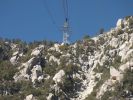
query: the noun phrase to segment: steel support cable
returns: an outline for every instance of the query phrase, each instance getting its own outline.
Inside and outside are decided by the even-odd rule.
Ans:
[[[48,0],[44,0],[45,8],[53,24],[54,24],[58,31],[60,31],[56,23],[56,21],[55,21],[53,16],[48,6],[47,1]]]
[[[65,19],[68,19],[69,15],[68,17],[68,1],[66,0],[62,0],[62,2],[64,13]]]
[[[62,2],[64,14],[65,19],[69,25],[69,18],[70,16],[69,11],[68,0],[61,0]],[[70,30],[70,26],[68,26],[69,30],[69,33],[72,33],[72,30]]]
[[[64,0],[60,0],[62,1],[63,12],[64,14],[64,18],[66,18],[66,13]]]
[[[69,1],[65,0],[66,2],[66,12],[67,18],[69,18],[68,7],[68,2]]]

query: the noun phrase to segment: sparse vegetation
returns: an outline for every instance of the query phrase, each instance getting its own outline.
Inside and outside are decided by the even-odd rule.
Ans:
[[[51,92],[52,94],[51,100],[70,100],[70,98],[79,99],[83,97],[89,96],[84,100],[116,100],[114,99],[124,100],[128,97],[129,99],[133,94],[133,79],[132,62],[132,54],[126,58],[124,54],[128,53],[127,52],[133,48],[133,46],[128,43],[132,38],[132,28],[124,26],[124,28],[115,28],[106,34],[102,34],[97,37],[93,38],[87,35],[81,40],[73,44],[56,45],[52,42],[44,41],[38,42],[40,41],[35,41],[32,43],[27,43],[22,41],[18,39],[11,40],[7,39],[0,39],[0,100],[24,100],[26,96],[32,94],[38,100],[47,100],[46,98]],[[117,69],[120,73],[124,75],[123,79],[119,83],[117,76],[109,76],[114,72],[110,72],[110,67],[112,66]],[[121,71],[119,67],[124,64],[128,62],[130,63],[128,67],[129,69],[125,71]],[[102,89],[106,89],[104,94],[99,99],[95,98],[98,96],[98,92],[101,93]],[[118,47],[111,45],[113,39],[117,41],[117,37],[119,42]],[[17,63],[14,63],[10,61],[15,55],[19,56],[18,59],[15,59]],[[127,17],[126,19],[132,27],[132,22],[131,17]],[[87,91],[93,91],[88,95],[87,93],[81,94]],[[106,84],[108,89],[102,87]],[[63,73],[58,73],[61,69]],[[126,61],[121,59],[125,57]],[[35,53],[32,56],[33,51]],[[117,74],[117,70],[115,73]]]
[[[120,65],[121,63],[122,65],[121,60],[121,56],[116,56],[114,59],[113,64],[112,62],[112,66],[118,69]]]
[[[69,47],[69,46],[70,45],[66,44],[59,47],[59,48],[62,52],[66,53],[68,51]]]

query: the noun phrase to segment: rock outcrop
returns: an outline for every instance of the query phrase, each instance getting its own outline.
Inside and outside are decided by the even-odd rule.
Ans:
[[[13,97],[18,95],[18,100],[23,98],[25,100],[46,100],[44,99],[51,100],[102,100],[104,97],[107,100],[113,100],[122,98],[124,100],[127,98],[132,98],[133,95],[132,90],[133,89],[128,86],[133,87],[132,82],[133,73],[132,75],[133,67],[133,17],[130,16],[123,19],[119,19],[116,25],[116,27],[105,33],[92,38],[85,38],[79,41],[72,44],[61,44],[43,41],[44,42],[40,42],[28,44],[11,42],[5,43],[7,41],[1,41],[5,45],[0,44],[0,52],[1,57],[0,62],[1,73],[0,78],[0,82],[3,84],[0,84],[0,95],[5,96],[10,95]],[[2,71],[11,67],[4,67],[7,63],[7,66],[12,66],[17,69],[7,73],[2,72]],[[10,56],[7,55],[10,54]],[[126,86],[126,88],[123,87]]]

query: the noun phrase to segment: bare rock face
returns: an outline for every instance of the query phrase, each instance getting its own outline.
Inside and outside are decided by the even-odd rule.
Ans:
[[[116,26],[119,28],[123,28],[122,27],[124,24],[123,19],[118,19]]]
[[[113,67],[110,68],[110,73],[111,79],[115,80],[116,81],[120,81],[122,79],[122,75],[121,72],[120,72],[116,69]]]
[[[113,38],[110,42],[110,46],[117,48],[119,46],[119,42],[118,38]]]
[[[38,100],[36,99],[35,98],[33,95],[34,94],[31,94],[27,96],[26,97],[24,100]]]
[[[64,70],[61,70],[56,74],[55,75],[53,78],[53,79],[55,82],[56,83],[63,81],[62,80],[62,78],[65,74]]]
[[[15,77],[14,75],[14,80],[16,81],[21,80],[25,80],[23,79],[28,80],[30,79],[29,73],[32,63],[33,62],[35,58],[31,58],[28,62],[24,63],[20,66],[20,70],[21,69],[19,73],[16,73]]]
[[[98,36],[91,39],[85,40],[68,45],[63,45],[55,43],[54,45],[44,48],[44,45],[39,45],[33,49],[30,49],[28,53],[28,59],[19,65],[18,68],[19,71],[15,74],[13,78],[14,78],[15,82],[24,80],[31,81],[34,89],[39,89],[43,98],[45,95],[47,100],[53,100],[53,98],[60,98],[57,100],[85,100],[89,95],[94,96],[95,94],[95,99],[101,100],[102,96],[107,92],[114,91],[114,86],[117,82],[119,84],[122,80],[126,70],[129,69],[133,70],[133,32],[132,23],[133,17],[126,19],[119,19],[115,27],[105,34],[101,34]],[[16,46],[12,47],[15,51],[9,61],[14,65],[23,54],[14,49]],[[29,94],[24,100],[36,100],[32,94]],[[44,57],[44,66],[41,64],[42,56]],[[59,49],[62,45],[63,50]],[[91,100],[90,98],[86,100]],[[46,94],[43,92],[46,91]],[[45,89],[43,90],[40,89]]]
[[[10,60],[10,61],[14,66],[16,63],[17,57],[15,56],[13,56]]]
[[[31,71],[32,74],[31,75],[32,82],[34,82],[36,80],[41,81],[43,79],[42,70],[41,66],[40,65],[37,65],[33,66],[33,67]]]
[[[34,84],[35,80],[41,81],[44,77],[43,76],[42,72],[42,68],[40,64],[41,64],[40,61],[40,57],[39,56],[41,55],[38,55],[42,52],[41,51],[44,47],[45,46],[41,45],[40,46],[36,48],[32,51],[31,55],[33,55],[35,56],[31,58],[31,59],[24,63],[21,63],[23,64],[19,67],[20,71],[17,73],[16,74],[14,77],[15,82],[16,81],[23,80],[30,80],[31,79]]]
[[[35,80],[41,81],[43,78],[42,70],[41,65],[40,66],[38,62],[39,60],[34,57],[32,58],[27,62],[22,64],[22,66],[20,66],[20,70],[21,69],[19,73],[16,73],[15,77],[14,75],[14,80],[16,81],[23,80],[27,80],[31,79],[33,83]]]
[[[40,46],[36,48],[32,51],[31,55],[34,56],[38,56],[44,48],[44,45],[38,45]]]
[[[47,98],[47,100],[52,100],[53,94],[51,93],[50,92]]]

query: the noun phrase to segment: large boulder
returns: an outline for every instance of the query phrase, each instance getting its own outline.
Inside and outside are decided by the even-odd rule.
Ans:
[[[119,46],[119,42],[118,38],[112,38],[112,40],[110,42],[110,46],[113,47],[117,48]]]
[[[25,63],[24,63],[19,67],[20,71],[19,72],[15,74],[14,79],[15,81],[24,80],[30,80],[31,79],[33,83],[35,80],[41,81],[43,78],[42,72],[42,68],[39,62],[39,58],[36,58],[34,57],[32,58],[28,61]]]
[[[56,74],[55,75],[53,78],[53,80],[56,82],[54,83],[58,83],[62,81],[62,78],[65,74],[64,70],[61,70]]]
[[[32,51],[31,55],[33,56],[37,56],[42,53],[40,52],[44,49],[44,45],[38,45],[40,46],[36,48]]]
[[[31,94],[27,96],[26,97],[24,100],[38,100],[36,99],[35,98],[33,95],[34,94]]]
[[[50,92],[47,98],[47,100],[52,100],[53,94],[51,93]]]
[[[17,61],[17,57],[15,56],[14,56],[10,58],[10,62],[14,65],[15,65]]]
[[[116,26],[119,28],[122,28],[124,24],[123,19],[118,19]]]
[[[110,67],[110,75],[111,79],[115,80],[116,81],[120,81],[122,79],[122,75],[118,70],[113,67]]]
[[[30,71],[32,72],[31,77],[32,82],[34,82],[36,80],[41,81],[43,78],[42,71],[42,67],[40,65],[36,65],[32,67],[34,68]]]

